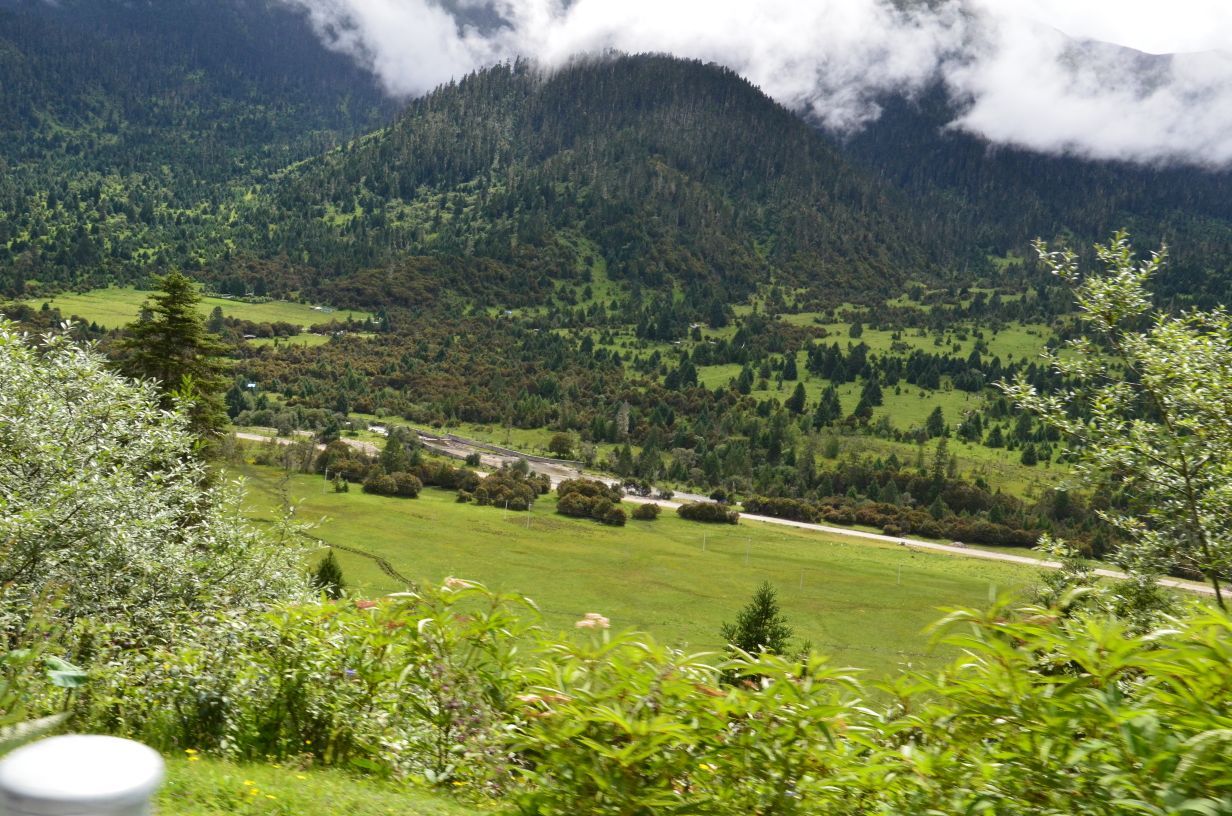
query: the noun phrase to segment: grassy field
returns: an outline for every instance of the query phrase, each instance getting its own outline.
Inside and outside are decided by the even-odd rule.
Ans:
[[[487,811],[462,805],[447,798],[371,778],[355,777],[340,771],[319,769],[305,770],[269,765],[240,765],[209,759],[172,758],[168,760],[166,780],[156,799],[157,812],[166,816],[220,816],[235,814],[247,816],[303,816],[307,814],[331,814],[351,816],[470,816]]]
[[[106,328],[119,327],[136,319],[142,305],[151,293],[128,287],[112,287],[83,293],[69,293],[58,295],[48,300],[34,299],[26,302],[32,307],[39,308],[45,302],[59,309],[64,317],[76,316],[85,321],[92,321]],[[364,320],[370,316],[365,312],[342,310],[326,312],[316,310],[310,305],[285,301],[272,301],[265,303],[250,303],[224,298],[206,296],[201,299],[200,310],[207,315],[218,305],[226,316],[254,322],[284,322],[302,326],[328,322],[332,319],[343,321],[349,318]]]
[[[549,628],[567,629],[587,611],[607,614],[617,627],[649,631],[662,640],[699,649],[719,649],[718,625],[731,620],[764,579],[774,584],[797,635],[840,662],[885,675],[904,662],[933,663],[941,659],[929,651],[923,630],[948,606],[985,604],[993,592],[1021,590],[1035,578],[1033,569],[933,554],[755,523],[714,526],[685,522],[668,513],[656,522],[630,522],[626,528],[614,528],[554,514],[554,497],[543,497],[530,514],[455,503],[453,493],[428,488],[415,500],[375,497],[355,489],[343,495],[325,491],[320,477],[293,476],[287,486],[303,520],[325,519],[311,532],[326,542],[348,546],[384,559],[408,578],[439,581],[450,575],[481,581],[495,589],[525,593],[539,603]],[[347,580],[359,594],[402,589],[367,556],[337,550]],[[256,519],[267,519],[278,502],[279,471],[247,465],[249,514]]]

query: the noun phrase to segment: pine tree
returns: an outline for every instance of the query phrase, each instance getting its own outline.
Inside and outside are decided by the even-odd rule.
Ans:
[[[794,381],[798,380],[798,368],[795,351],[792,351],[787,353],[782,377],[784,381]]]
[[[832,423],[842,415],[842,407],[836,390],[832,384],[827,386],[821,397],[813,417],[813,427],[819,428]]]
[[[336,600],[342,597],[345,587],[345,583],[341,568],[337,561],[331,548],[314,573],[312,579],[312,585],[325,594],[328,598]]]
[[[156,381],[161,394],[161,407],[171,408],[178,398],[186,406],[191,428],[196,435],[206,437],[217,435],[228,421],[223,396],[228,384],[223,356],[228,349],[218,337],[208,332],[198,308],[201,298],[193,282],[181,273],[174,271],[158,279],[159,290],[143,306],[143,317],[125,327],[125,335],[119,344],[122,371],[128,376]]]
[[[755,655],[763,651],[774,654],[784,653],[794,632],[782,614],[777,599],[777,593],[768,581],[763,582],[750,601],[738,615],[735,624],[722,624],[721,634],[729,650],[738,649]]]
[[[875,376],[867,379],[862,390],[860,400],[874,407],[883,405],[883,394],[878,380]]]
[[[1002,448],[1005,443],[1002,431],[1000,425],[994,425],[988,434],[984,443],[985,446],[991,448]]]
[[[940,406],[936,406],[926,419],[925,426],[925,431],[929,439],[946,435],[947,431],[943,413]]]
[[[381,451],[379,462],[384,469],[386,473],[405,472],[415,465],[419,464],[421,457],[418,440],[406,428],[396,427],[390,430],[385,446]]]
[[[793,413],[798,415],[803,413],[806,403],[806,393],[803,383],[797,383],[796,387],[792,394],[785,403],[785,407]]]

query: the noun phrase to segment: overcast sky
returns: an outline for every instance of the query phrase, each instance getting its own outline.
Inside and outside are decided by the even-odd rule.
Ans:
[[[953,127],[976,133],[996,143],[1104,159],[1226,167],[1232,165],[1232,0],[941,0],[898,7],[889,0],[367,0],[281,0],[306,11],[324,41],[372,70],[392,95],[415,96],[478,67],[523,55],[551,67],[582,54],[608,51],[661,52],[722,63],[741,73],[769,94],[833,131],[850,132],[866,125],[880,114],[877,100],[890,92],[912,94],[940,82],[957,104]],[[1077,40],[1097,40],[1168,57],[1150,59],[1132,50],[1076,44]]]

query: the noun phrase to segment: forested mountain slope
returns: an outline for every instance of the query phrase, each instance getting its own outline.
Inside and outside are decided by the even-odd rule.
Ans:
[[[698,319],[744,299],[759,283],[781,283],[801,308],[894,297],[911,281],[968,284],[1021,275],[1023,267],[994,260],[1023,255],[1031,238],[1067,238],[1080,248],[1126,225],[1142,247],[1169,241],[1174,260],[1161,291],[1206,301],[1229,299],[1232,203],[1228,174],[1051,157],[989,144],[945,127],[955,114],[939,92],[915,101],[885,99],[882,119],[849,139],[822,133],[727,69],[657,55],[581,60],[549,75],[526,63],[488,68],[412,102],[385,128],[396,107],[351,61],[322,47],[303,18],[270,0],[127,2],[120,0],[0,0],[0,293],[21,296],[115,281],[140,281],[173,266],[232,288],[260,279],[274,293],[323,297],[354,306],[422,306],[458,299],[490,307],[526,305],[583,289],[597,269],[634,291],[674,289]]]
[[[198,265],[211,258],[193,237],[248,185],[261,181],[269,172],[325,150],[387,120],[394,107],[372,80],[343,57],[325,51],[300,17],[260,0],[175,0],[171,2],[124,3],[117,0],[0,0],[0,290],[19,291],[28,279],[55,285],[144,276],[151,266]]]
[[[812,287],[820,297],[889,296],[911,275],[932,275],[948,259],[893,189],[854,168],[819,133],[729,70],[655,55],[580,62],[545,76],[526,63],[493,67],[413,102],[391,127],[291,171],[272,192],[272,240],[256,244],[266,256],[305,249],[330,262],[335,275],[409,255],[482,257],[507,270],[515,291],[544,290],[547,276],[568,278],[590,266],[585,256],[604,258],[609,276],[639,286],[696,288],[701,299],[740,300],[760,281]]]
[[[945,126],[957,113],[937,91],[915,102],[888,99],[880,119],[863,132],[838,144],[845,155],[909,196],[935,236],[949,245],[976,244],[984,253],[1029,255],[1028,244],[1033,238],[1067,238],[1075,250],[1085,251],[1118,228],[1129,228],[1140,248],[1169,244],[1171,262],[1158,288],[1165,296],[1197,296],[1205,306],[1232,300],[1232,173],[1177,166],[1148,166],[1047,155],[1014,148],[993,146],[979,138]]]

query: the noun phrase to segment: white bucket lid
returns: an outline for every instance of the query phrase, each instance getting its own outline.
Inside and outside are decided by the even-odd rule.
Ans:
[[[18,749],[0,761],[0,813],[24,816],[123,816],[146,813],[148,802],[162,781],[165,762],[156,751],[140,743],[115,737],[94,735],[67,735],[49,738]]]

